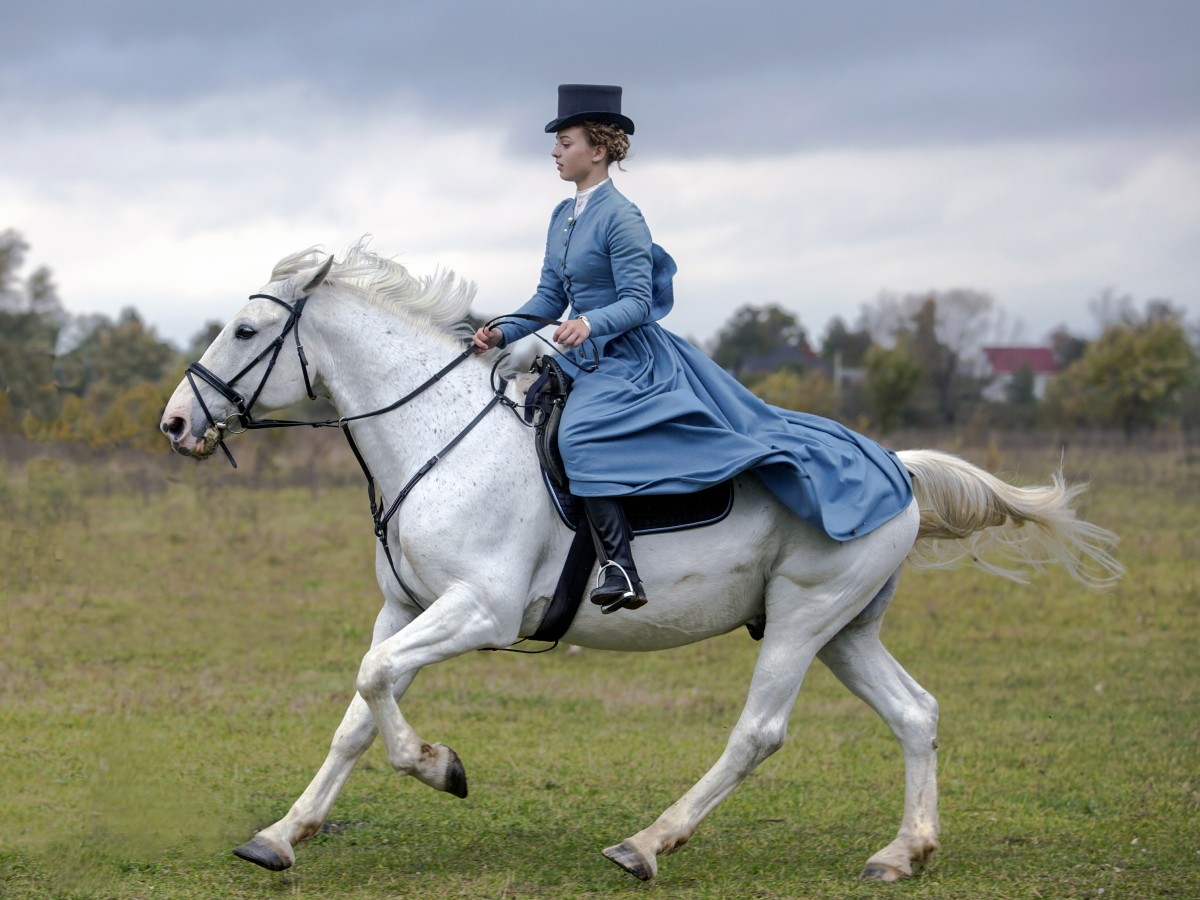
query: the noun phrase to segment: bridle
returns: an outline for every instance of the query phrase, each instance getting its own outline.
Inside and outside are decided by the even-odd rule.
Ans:
[[[475,353],[469,344],[462,352],[415,389],[387,406],[354,415],[318,421],[273,419],[255,419],[252,411],[274,368],[289,333],[293,335],[308,397],[316,400],[308,370],[308,363],[299,334],[300,319],[310,294],[300,298],[292,304],[270,294],[252,294],[249,299],[266,299],[283,306],[288,312],[288,318],[279,335],[233,377],[226,381],[198,362],[191,363],[186,370],[187,379],[210,427],[218,433],[217,442],[234,468],[238,466],[224,442],[224,435],[258,429],[303,426],[314,427],[337,427],[342,431],[366,479],[375,534],[382,546],[394,576],[408,597],[423,611],[428,606],[406,582],[396,566],[387,536],[389,523],[416,484],[499,403],[515,408],[517,404],[505,396],[508,381],[501,377],[489,402],[457,435],[414,474],[386,510],[382,509],[376,480],[355,441],[349,426],[352,422],[385,414],[403,406],[427,390],[448,373]],[[236,407],[237,413],[221,421],[215,420],[196,385],[196,377],[205,382]],[[248,372],[269,356],[267,367],[248,400],[234,387]]]
[[[289,333],[293,335],[308,397],[315,400],[308,368],[308,362],[300,339],[299,326],[301,315],[310,295],[304,296],[290,304],[275,296],[261,293],[250,295],[249,299],[267,299],[283,307],[288,311],[288,317],[279,335],[235,375],[228,380],[222,379],[198,361],[190,363],[185,374],[210,427],[216,431],[218,444],[234,469],[238,465],[225,443],[224,433],[235,434],[253,429],[298,424],[324,425],[337,423],[298,423],[279,420],[255,420],[251,412],[274,368]],[[231,416],[219,422],[214,419],[196,384],[196,378],[201,379],[237,407],[236,429],[230,424],[235,417]],[[261,379],[248,400],[233,387],[268,355],[270,357]]]
[[[406,405],[475,353],[471,343],[457,356],[410,392],[387,406],[359,414],[318,421],[253,418],[253,410],[277,362],[288,335],[292,333],[308,397],[315,400],[307,360],[299,334],[300,319],[310,295],[302,296],[291,304],[275,296],[261,293],[250,295],[249,300],[266,299],[288,310],[288,318],[278,336],[230,379],[224,380],[197,361],[190,363],[186,370],[186,377],[211,429],[217,433],[217,442],[234,468],[238,466],[224,441],[224,435],[266,428],[306,426],[311,427],[337,427],[342,431],[366,479],[375,535],[381,544],[394,576],[404,592],[422,612],[429,606],[405,581],[395,563],[387,535],[389,523],[418,482],[499,404],[516,411],[519,405],[505,395],[509,381],[498,374],[501,358],[491,368],[493,395],[483,409],[412,476],[385,510],[376,480],[353,438],[349,423],[388,413]],[[215,420],[195,383],[198,377],[236,407],[237,412],[221,421]],[[266,369],[248,400],[234,387],[252,369],[269,356]],[[539,326],[561,323],[541,317],[518,315],[514,317],[533,320]],[[504,315],[488,323],[493,325],[513,318]],[[594,370],[597,362],[578,367]],[[518,412],[518,421],[524,421]]]

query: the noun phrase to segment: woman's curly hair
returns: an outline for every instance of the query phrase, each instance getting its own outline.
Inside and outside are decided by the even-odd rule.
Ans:
[[[607,150],[606,163],[611,164],[615,162],[622,171],[624,171],[620,164],[628,156],[630,145],[629,138],[619,126],[613,124],[584,121],[582,127],[589,143],[593,147],[603,145]]]

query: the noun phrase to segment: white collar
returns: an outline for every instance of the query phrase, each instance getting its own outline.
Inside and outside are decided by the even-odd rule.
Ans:
[[[583,211],[594,192],[612,179],[606,178],[605,180],[587,189],[577,192],[575,199],[574,217],[578,217]]]

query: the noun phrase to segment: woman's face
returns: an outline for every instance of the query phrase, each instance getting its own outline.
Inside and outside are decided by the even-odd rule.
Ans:
[[[556,162],[561,179],[575,183],[579,189],[585,189],[604,180],[607,175],[607,166],[605,162],[607,151],[605,147],[590,145],[582,126],[575,126],[558,132],[552,155]]]

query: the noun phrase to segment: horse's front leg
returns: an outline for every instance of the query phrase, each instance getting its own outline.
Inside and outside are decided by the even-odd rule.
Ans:
[[[375,740],[376,729],[368,706],[360,696],[354,696],[335,734],[325,761],[314,778],[283,819],[258,832],[254,838],[232,851],[239,857],[274,871],[289,868],[295,861],[294,847],[318,832],[357,761]],[[414,620],[414,611],[386,602],[376,619],[371,646],[377,646]]]
[[[407,774],[436,789],[462,797],[468,795],[465,771],[456,753],[443,743],[431,744],[421,739],[401,714],[398,702],[421,668],[476,649],[507,646],[518,638],[522,610],[512,604],[490,603],[475,586],[457,585],[443,595],[406,628],[372,649],[363,659],[356,685],[359,693],[369,707],[376,727],[383,740],[390,764],[398,771]]]

